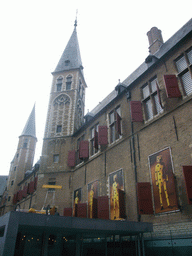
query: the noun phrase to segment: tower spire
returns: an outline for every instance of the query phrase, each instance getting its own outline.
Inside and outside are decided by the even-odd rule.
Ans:
[[[74,26],[76,30],[77,24],[77,20],[78,8],[76,11],[76,17],[74,25]]]
[[[83,68],[82,63],[79,46],[77,35],[76,27],[77,25],[77,17],[74,24],[74,29],[72,34],[64,51],[58,63],[54,72],[53,73],[66,71],[74,69],[81,69],[81,73]]]

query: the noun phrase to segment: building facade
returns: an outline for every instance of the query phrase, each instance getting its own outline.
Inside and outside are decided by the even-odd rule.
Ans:
[[[168,254],[175,253],[174,255],[191,255],[192,218],[192,131],[191,127],[192,119],[192,19],[167,41],[163,42],[161,31],[154,26],[147,34],[149,41],[149,54],[141,65],[121,83],[95,108],[84,116],[85,94],[86,87],[76,30],[76,25],[69,41],[54,72],[41,159],[38,174],[38,181],[31,195],[32,200],[30,206],[36,209],[41,209],[47,205],[56,207],[60,215],[93,218],[108,218],[112,220],[124,220],[140,222],[153,222],[154,231],[145,235],[146,255],[159,255],[163,252]],[[27,209],[22,200],[17,201],[21,209]]]

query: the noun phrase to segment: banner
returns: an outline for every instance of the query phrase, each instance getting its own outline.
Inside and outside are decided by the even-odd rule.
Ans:
[[[166,148],[162,150],[149,156],[149,163],[151,175],[153,190],[154,201],[155,207],[155,213],[159,213],[173,211],[178,210],[178,206],[176,193],[175,186],[173,171],[173,167],[172,162],[170,148]]]
[[[81,203],[81,188],[78,189],[74,191],[73,200],[73,216],[77,215],[75,213],[75,205],[79,203]]]
[[[123,169],[119,170],[110,174],[109,175],[109,179],[110,197],[110,214],[111,220],[116,220],[120,218],[119,195],[118,189],[124,190],[123,173]]]
[[[96,215],[95,211],[98,210],[94,208],[94,198],[97,198],[99,194],[99,181],[97,180],[93,182],[88,184],[88,218],[94,218],[94,216]]]

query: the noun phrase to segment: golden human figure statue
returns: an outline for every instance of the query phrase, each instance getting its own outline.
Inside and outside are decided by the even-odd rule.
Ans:
[[[164,190],[165,195],[168,208],[170,205],[169,198],[167,190],[168,175],[165,172],[165,166],[162,160],[162,156],[160,155],[156,157],[156,161],[157,163],[155,167],[155,176],[156,186],[158,187],[159,193],[159,197],[160,199],[161,211],[163,208],[162,191]]]
[[[116,173],[113,177],[112,193],[113,208],[114,212],[114,219],[116,219],[118,217],[120,216],[116,216],[116,208],[117,206],[118,213],[119,215],[119,202],[118,187],[117,180],[117,176]]]

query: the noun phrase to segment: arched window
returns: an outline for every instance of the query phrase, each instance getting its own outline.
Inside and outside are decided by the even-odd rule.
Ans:
[[[72,78],[72,77],[70,74],[68,77],[67,75],[66,82],[66,90],[71,90]]]
[[[63,77],[61,75],[58,79],[57,77],[56,88],[57,93],[58,92],[62,90]]]
[[[23,146],[23,148],[27,148],[28,141],[27,137],[24,141]]]
[[[70,112],[71,111],[70,106],[70,98],[69,96],[65,94],[62,94],[58,96],[53,102],[52,109],[53,107],[52,118],[51,136],[60,135],[61,135],[61,132],[63,136],[68,135],[69,128],[69,124]]]

